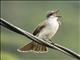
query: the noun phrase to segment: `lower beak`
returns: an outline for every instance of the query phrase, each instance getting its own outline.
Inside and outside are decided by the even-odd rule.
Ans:
[[[63,16],[55,16],[61,18]]]

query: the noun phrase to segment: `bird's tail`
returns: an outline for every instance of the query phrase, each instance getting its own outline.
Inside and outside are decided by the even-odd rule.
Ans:
[[[46,53],[48,50],[49,49],[45,46],[43,46],[37,43],[32,41],[32,42],[26,45],[19,49],[17,50],[20,52],[30,52],[30,51],[38,53]]]

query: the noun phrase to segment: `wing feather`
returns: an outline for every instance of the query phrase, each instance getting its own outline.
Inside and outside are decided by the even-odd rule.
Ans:
[[[39,34],[41,30],[45,27],[46,27],[46,23],[47,25],[46,21],[43,21],[43,23],[39,24],[35,30],[34,29],[33,35],[35,35]]]

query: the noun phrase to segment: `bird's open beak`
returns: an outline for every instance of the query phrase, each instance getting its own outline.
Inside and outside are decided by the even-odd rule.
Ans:
[[[62,16],[57,16],[57,15],[59,11],[58,9],[54,11],[53,14],[53,15],[57,17],[61,17]]]
[[[57,16],[57,15],[59,11],[57,8],[57,11],[56,9],[54,13],[56,16],[57,17],[61,18],[63,16]]]

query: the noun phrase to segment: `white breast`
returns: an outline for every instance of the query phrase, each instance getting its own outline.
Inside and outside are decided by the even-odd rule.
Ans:
[[[48,21],[51,33],[52,33],[51,37],[54,36],[57,31],[59,27],[59,24],[57,20],[50,20],[52,21]]]
[[[54,36],[57,31],[59,27],[59,25],[56,19],[52,20],[54,19],[51,19],[47,20],[47,22],[48,23],[46,27],[40,32],[39,37],[42,38],[46,37],[50,39],[53,35]]]

